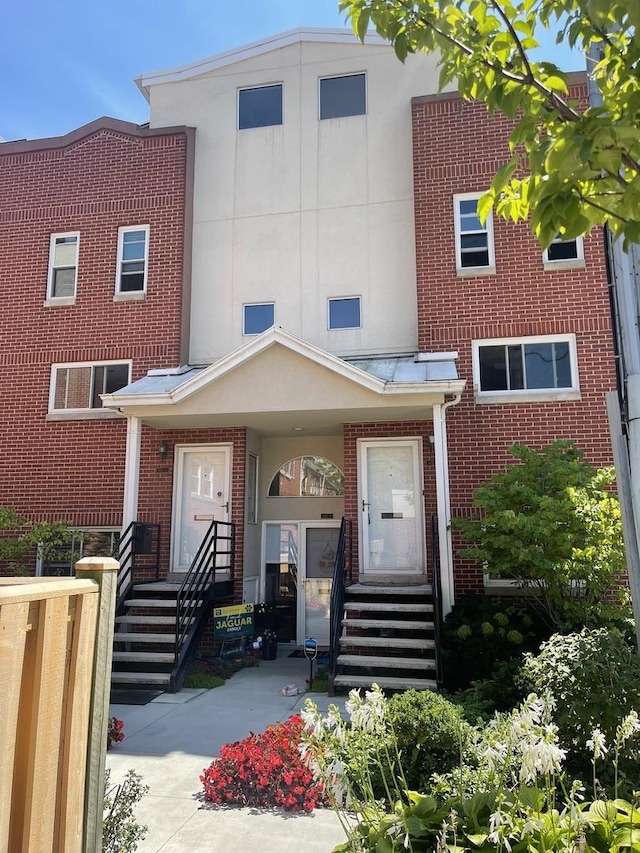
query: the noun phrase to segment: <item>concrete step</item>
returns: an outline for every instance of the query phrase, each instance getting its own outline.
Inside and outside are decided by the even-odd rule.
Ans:
[[[176,609],[176,599],[154,599],[132,598],[125,602],[127,607],[132,608],[134,607],[164,609]]]
[[[430,596],[432,593],[432,587],[428,584],[405,586],[394,586],[372,585],[359,583],[355,583],[348,586],[346,590],[347,595],[377,595],[400,596]]]
[[[361,655],[339,654],[337,658],[338,666],[346,666],[371,669],[435,669],[435,660],[427,658],[385,657],[373,655]]]
[[[425,602],[419,603],[383,602],[345,601],[344,606],[345,610],[356,611],[384,612],[397,613],[429,613],[433,612],[433,605]]]
[[[384,689],[399,690],[405,690],[411,688],[418,690],[428,690],[437,691],[437,685],[436,681],[431,679],[409,678],[396,678],[392,676],[379,676],[345,675],[340,674],[334,678],[334,686],[339,687],[359,688],[360,687],[371,687],[374,683]]]
[[[136,594],[148,592],[167,593],[171,594],[175,596],[179,590],[181,584],[164,581],[159,581],[155,582],[133,584],[133,590]]]
[[[175,660],[175,656],[173,652],[148,652],[132,651],[128,652],[118,651],[113,651],[113,662],[144,663],[173,664]]]
[[[154,615],[141,615],[129,614],[116,617],[115,623],[125,625],[168,625],[175,626],[176,620],[176,616]]]
[[[114,642],[143,643],[147,643],[152,644],[156,643],[163,644],[171,644],[175,643],[175,634],[171,632],[157,634],[141,632],[120,632],[116,631],[114,634]]]
[[[433,631],[434,627],[432,622],[428,621],[405,620],[371,619],[344,618],[341,623],[344,628],[382,629],[405,630]]]
[[[170,677],[168,673],[138,672],[123,672],[113,671],[111,677],[112,684],[126,684],[138,686],[142,686],[150,684],[161,686],[167,686],[170,682]]]
[[[359,635],[343,636],[340,637],[340,647],[347,647],[376,648],[397,648],[422,650],[435,648],[435,643],[433,640],[421,638],[374,637]]]

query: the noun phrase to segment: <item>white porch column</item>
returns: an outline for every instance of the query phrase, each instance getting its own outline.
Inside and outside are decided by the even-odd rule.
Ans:
[[[436,499],[442,599],[442,609],[443,617],[447,615],[455,602],[453,568],[453,554],[452,545],[448,455],[446,424],[446,410],[449,406],[457,404],[460,400],[461,395],[457,394],[455,399],[441,405],[437,404],[433,406],[434,450],[435,460],[436,488]]]
[[[125,464],[122,529],[125,530],[131,522],[137,520],[138,504],[138,493],[142,424],[139,418],[128,416],[127,421],[126,453]]]

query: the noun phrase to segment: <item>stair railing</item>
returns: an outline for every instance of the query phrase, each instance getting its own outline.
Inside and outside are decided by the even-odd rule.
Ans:
[[[201,543],[189,569],[182,582],[177,595],[176,608],[175,647],[175,660],[171,678],[172,689],[179,689],[188,657],[200,638],[210,612],[215,596],[216,575],[221,575],[220,580],[233,582],[235,559],[235,524],[213,520]]]
[[[343,517],[341,524],[336,552],[330,602],[330,644],[328,666],[328,689],[329,695],[334,695],[333,683],[336,675],[345,598],[347,583],[352,581],[352,521]]]
[[[146,572],[153,571],[157,581],[159,574],[160,525],[156,523],[143,523],[133,520],[121,535],[119,541],[112,552],[111,556],[119,561],[116,598],[116,613],[121,614],[124,608],[124,603],[131,594],[133,586],[136,581],[136,570],[143,561]],[[145,558],[142,562],[140,557]]]
[[[440,558],[437,516],[433,515],[431,519],[431,552],[433,609],[436,680],[438,691],[443,687],[443,673],[441,639],[442,635],[442,599],[440,565]]]

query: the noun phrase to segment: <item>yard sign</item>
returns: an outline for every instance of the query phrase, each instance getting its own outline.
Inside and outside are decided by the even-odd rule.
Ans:
[[[243,636],[252,636],[254,632],[254,605],[253,603],[214,608],[214,638],[217,640],[224,640],[231,639]]]

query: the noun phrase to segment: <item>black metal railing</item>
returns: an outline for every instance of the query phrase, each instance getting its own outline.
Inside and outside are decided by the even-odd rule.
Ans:
[[[431,519],[431,549],[432,579],[433,618],[434,630],[434,647],[436,671],[436,682],[439,691],[443,685],[443,674],[441,640],[442,634],[442,600],[438,523],[437,516],[433,515]]]
[[[337,669],[337,658],[338,658],[346,588],[348,583],[352,581],[352,534],[353,526],[351,521],[343,517],[340,529],[333,575],[330,604],[330,643],[328,667],[328,677],[329,695],[333,695],[333,684]]]
[[[179,589],[176,604],[175,661],[170,683],[175,690],[179,688],[185,665],[191,652],[195,647],[201,635],[216,594],[216,582],[228,582],[229,588],[233,586],[235,549],[235,524],[213,520]]]
[[[150,580],[149,575],[155,575],[155,579],[159,579],[160,529],[160,525],[156,523],[142,523],[134,520],[123,532],[111,555],[119,561],[116,600],[116,613],[120,614],[136,580],[137,570],[144,567],[146,580]]]

